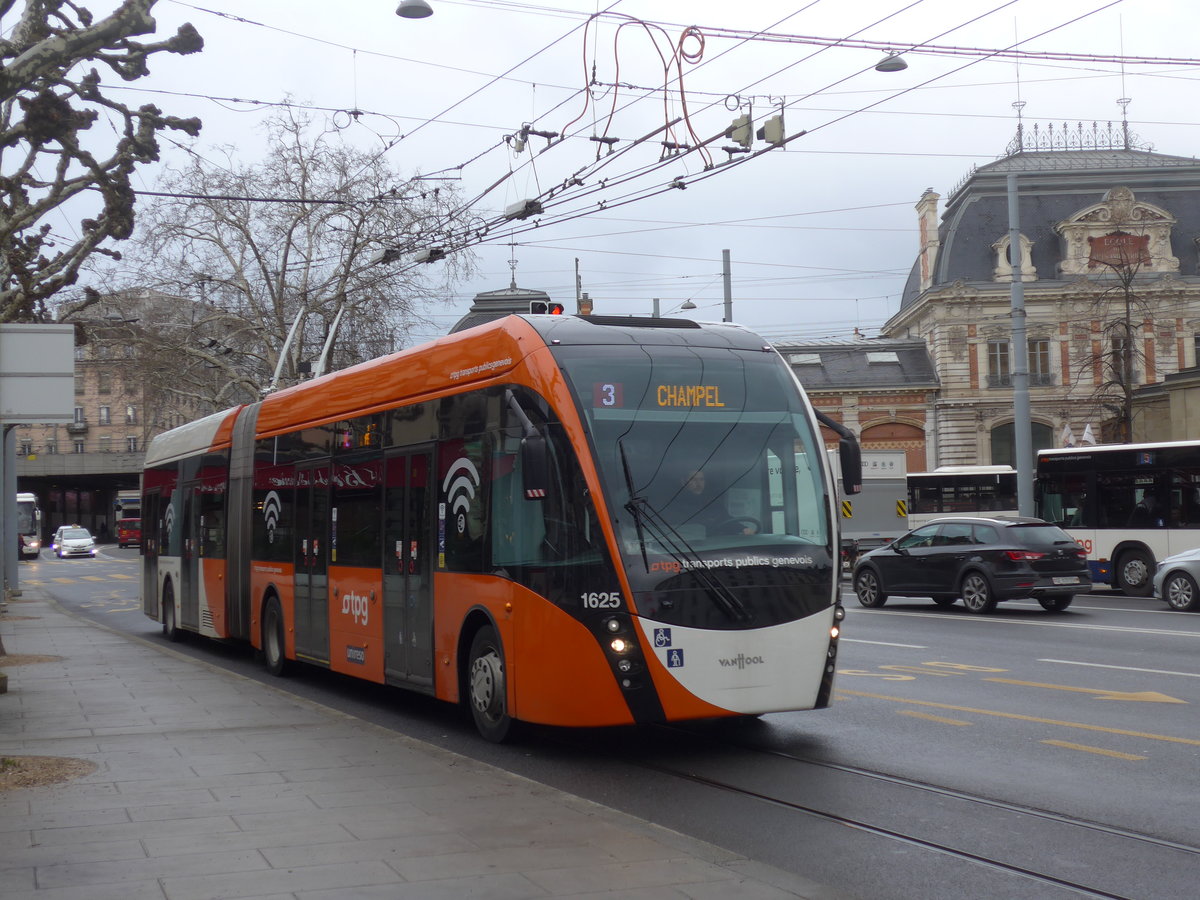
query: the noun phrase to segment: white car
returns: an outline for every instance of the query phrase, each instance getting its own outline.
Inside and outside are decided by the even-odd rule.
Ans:
[[[1200,611],[1200,547],[1176,554],[1165,559],[1158,563],[1153,584],[1154,596],[1165,601],[1171,609],[1178,611]]]
[[[86,556],[95,557],[97,550],[94,539],[87,529],[79,526],[65,526],[56,533],[55,546],[55,552],[60,559],[64,559],[70,556]]]

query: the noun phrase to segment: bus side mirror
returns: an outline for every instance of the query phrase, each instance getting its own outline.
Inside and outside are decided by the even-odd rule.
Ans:
[[[549,467],[548,452],[545,438],[539,432],[524,436],[521,442],[520,455],[523,489],[526,500],[543,500],[546,496],[549,483]]]
[[[848,495],[860,493],[862,489],[862,474],[861,451],[858,442],[852,437],[842,437],[839,442],[839,457],[844,494]]]

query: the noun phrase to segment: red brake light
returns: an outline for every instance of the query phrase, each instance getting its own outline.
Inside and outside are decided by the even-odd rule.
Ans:
[[[1043,558],[1046,554],[1041,552],[1024,550],[1009,550],[1004,552],[1008,558],[1014,561],[1028,561]]]

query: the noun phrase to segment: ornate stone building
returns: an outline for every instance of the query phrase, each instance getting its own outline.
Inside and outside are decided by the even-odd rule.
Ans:
[[[1022,280],[1027,317],[1028,364],[1034,449],[1061,445],[1067,429],[1078,439],[1088,424],[1098,440],[1122,440],[1127,432],[1145,439],[1154,438],[1137,394],[1196,363],[1200,326],[1200,161],[1131,148],[1127,132],[1071,131],[1020,134],[1004,158],[971,172],[949,195],[939,222],[939,195],[928,189],[916,205],[921,245],[897,312],[883,327],[885,337],[925,343],[939,384],[924,412],[926,466],[1013,462],[1012,268],[1009,255],[1008,175],[1016,176]]]

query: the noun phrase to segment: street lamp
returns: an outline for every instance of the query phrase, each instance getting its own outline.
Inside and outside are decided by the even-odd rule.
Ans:
[[[898,52],[890,52],[874,66],[875,70],[881,72],[896,72],[905,70],[908,67],[906,62]]]
[[[401,0],[396,10],[396,15],[404,18],[417,19],[432,16],[433,10],[426,0]]]

